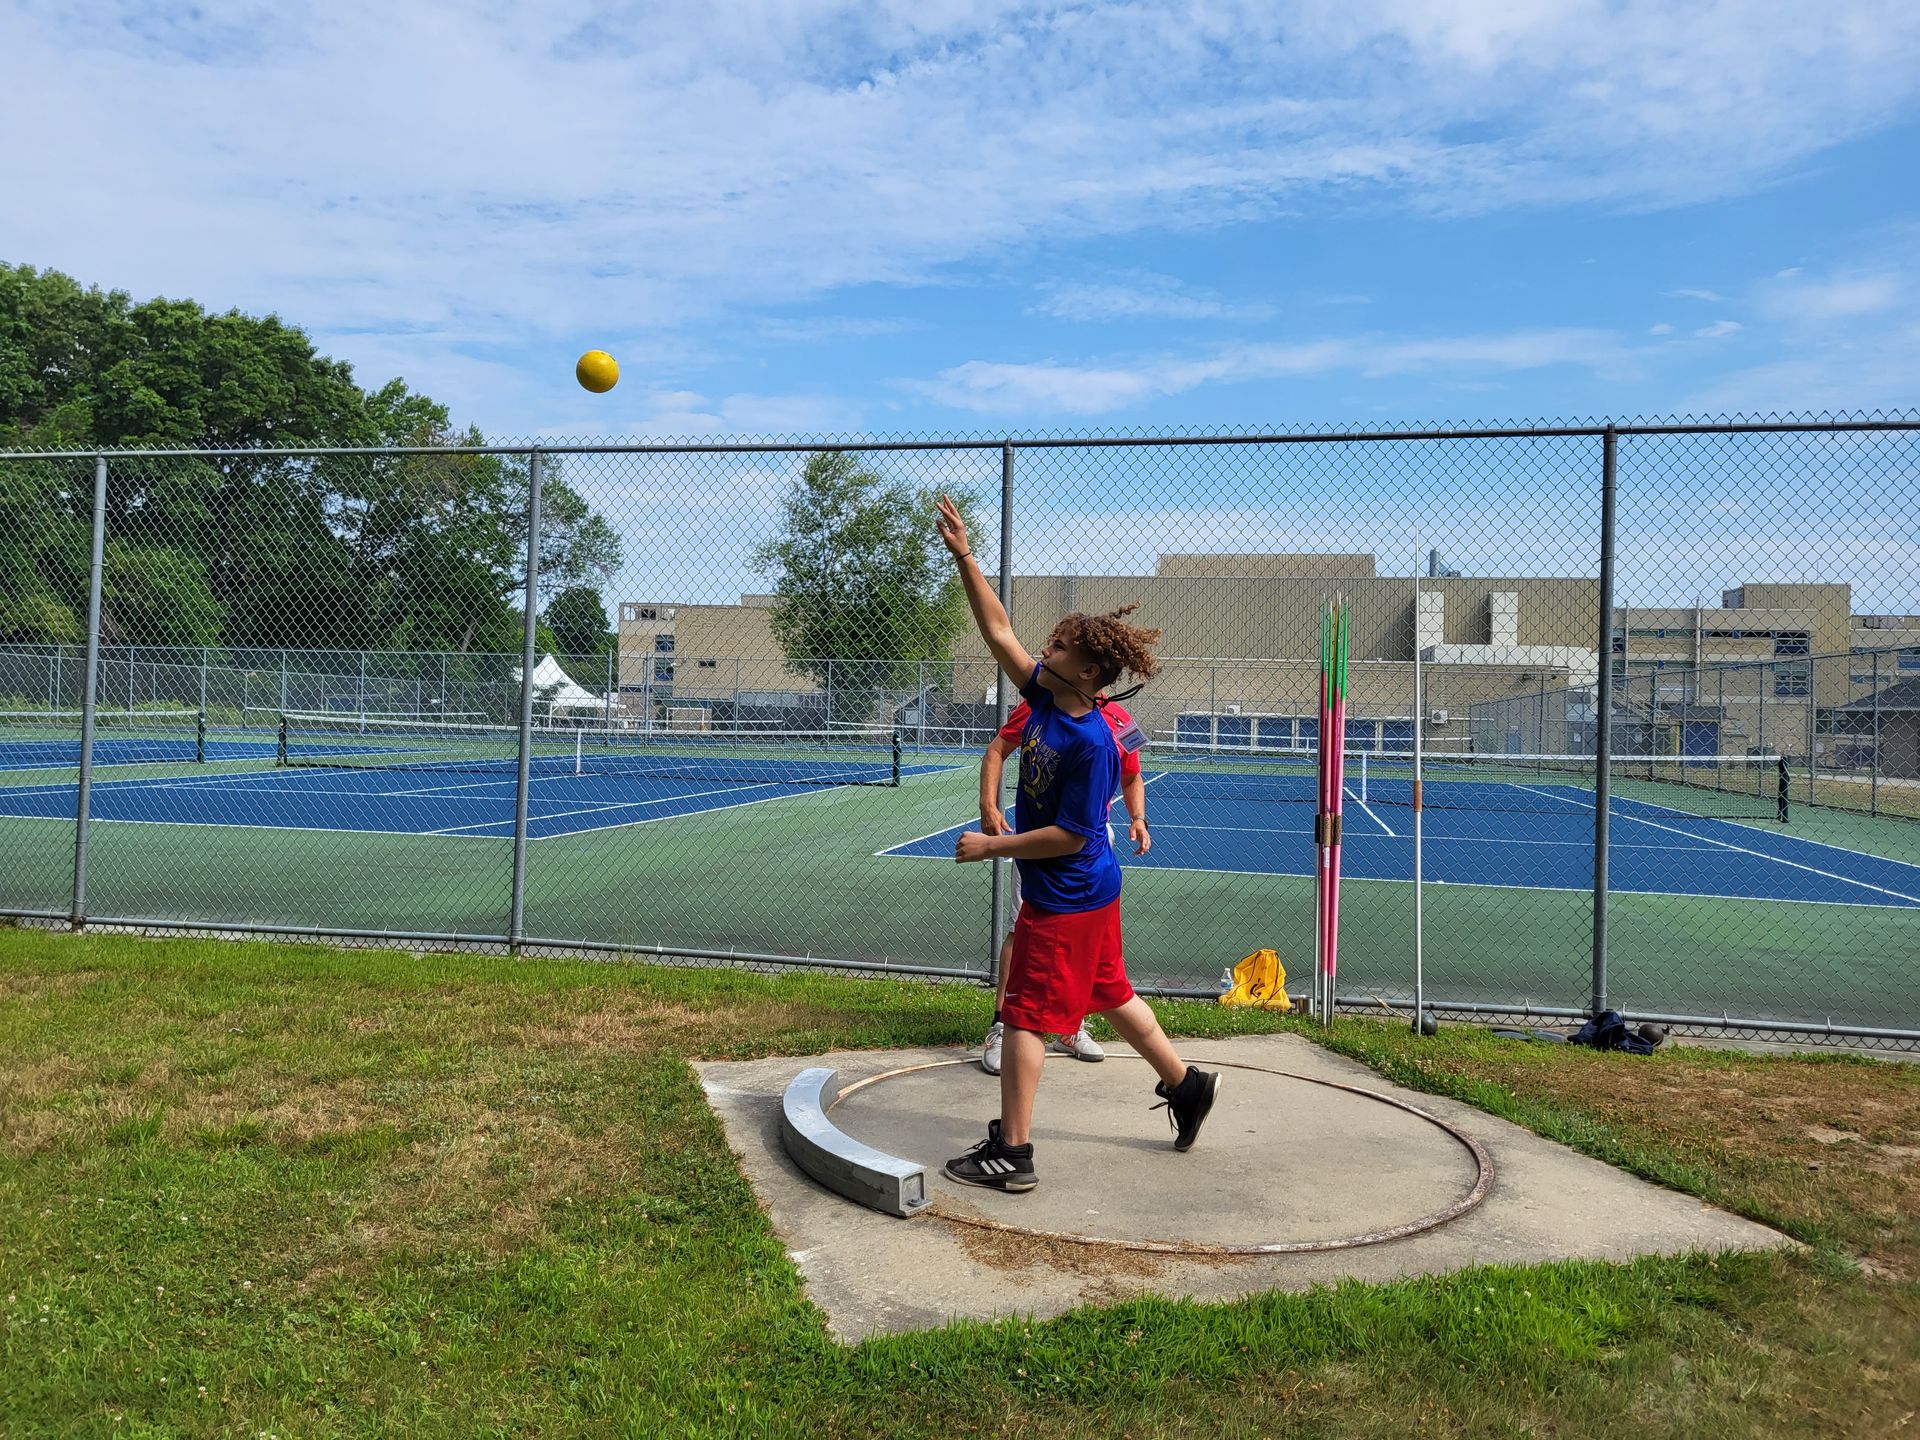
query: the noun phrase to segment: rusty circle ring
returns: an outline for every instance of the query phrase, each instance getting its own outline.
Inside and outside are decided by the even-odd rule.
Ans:
[[[1494,1178],[1493,1160],[1481,1142],[1436,1115],[1381,1092],[1334,1080],[1240,1062],[1205,1060],[1196,1063],[1261,1073],[1343,1091],[1393,1107],[1436,1127],[1462,1145],[1477,1166],[1474,1184],[1464,1196],[1440,1210],[1385,1230],[1317,1240],[1235,1244],[1192,1241],[1133,1240],[1071,1232],[1045,1231],[950,1210],[935,1203],[926,1212],[960,1225],[1072,1244],[1169,1255],[1254,1256],[1326,1252],[1364,1247],[1400,1239],[1440,1227],[1477,1207],[1490,1192]],[[907,1066],[870,1076],[843,1087],[825,1109],[829,1112],[848,1096],[883,1081],[919,1072],[975,1063],[970,1057]],[[1137,1055],[1114,1055],[1115,1059],[1140,1060]]]

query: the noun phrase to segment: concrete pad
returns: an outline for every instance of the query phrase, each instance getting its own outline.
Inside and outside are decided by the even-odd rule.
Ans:
[[[998,1104],[998,1082],[971,1065],[948,1065],[961,1051],[848,1052],[696,1066],[736,1155],[838,1337],[935,1327],[955,1317],[1052,1316],[1080,1304],[1149,1293],[1213,1301],[1352,1278],[1380,1281],[1485,1263],[1522,1264],[1565,1258],[1629,1259],[1642,1254],[1769,1248],[1793,1243],[1776,1232],[1639,1180],[1460,1103],[1403,1089],[1294,1035],[1189,1043],[1188,1059],[1224,1067],[1222,1097],[1193,1151],[1173,1152],[1163,1112],[1151,1111],[1153,1074],[1121,1046],[1101,1065],[1051,1057],[1039,1092],[1034,1129],[1039,1189],[1013,1196],[948,1182],[938,1167],[979,1139]],[[786,1157],[779,1139],[780,1097],[797,1071],[816,1064],[835,1068],[848,1092],[829,1116],[841,1130],[872,1147],[926,1164],[933,1205],[910,1220],[869,1211],[817,1185]],[[977,1228],[969,1219],[1107,1239],[1226,1246],[1335,1242],[1415,1224],[1470,1197],[1478,1169],[1470,1148],[1419,1115],[1313,1079],[1387,1096],[1462,1131],[1490,1157],[1494,1180],[1482,1203],[1433,1229],[1360,1248],[1259,1256],[1146,1253]]]

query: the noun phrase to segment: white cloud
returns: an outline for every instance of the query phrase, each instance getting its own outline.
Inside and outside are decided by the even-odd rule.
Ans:
[[[799,344],[818,344],[850,339],[864,339],[907,333],[921,328],[919,322],[906,319],[870,318],[842,316],[820,316],[816,317],[771,318],[760,323],[759,334],[766,339]]]
[[[1815,324],[1874,316],[1896,309],[1906,297],[1907,287],[1904,277],[1891,272],[1838,274],[1825,279],[1806,279],[1802,271],[1787,272],[1785,282],[1765,288],[1761,302],[1770,314],[1792,321]]]
[[[1654,206],[1744,192],[1904,113],[1920,93],[1920,10],[1902,0],[1836,2],[1814,27],[1789,0],[1675,10],[1661,0],[1554,0],[1435,7],[1424,0],[1306,0],[1296,6],[1144,0],[1107,8],[1041,0],[760,0],[725,6],[609,8],[583,0],[487,9],[440,0],[276,8],[239,0],[160,10],[135,0],[0,9],[0,51],[9,57],[0,126],[35,139],[0,158],[0,186],[23,202],[0,209],[0,253],[112,285],[279,313],[335,338],[344,357],[389,364],[402,334],[409,377],[470,355],[592,340],[626,353],[661,333],[726,335],[716,318],[868,283],[923,284],[1022,247],[1165,227],[1198,227],[1362,203],[1448,214],[1577,202]]]
[[[1271,317],[1272,307],[1257,303],[1235,304],[1185,286],[1172,277],[1135,272],[1104,283],[1062,282],[1046,287],[1044,298],[1028,309],[1028,313],[1073,321],[1106,321],[1140,319],[1187,320],[1257,320]]]
[[[1722,319],[1692,331],[1695,337],[1708,339],[1724,337],[1739,332],[1743,327],[1737,322],[1727,319]]]
[[[1661,336],[1673,333],[1675,327],[1668,323],[1662,322],[1651,326],[1648,331],[1649,335]]]
[[[1704,302],[1719,302],[1723,299],[1721,295],[1711,290],[1699,288],[1680,288],[1663,292],[1667,297],[1692,299]]]
[[[1257,382],[1344,372],[1368,379],[1441,370],[1457,381],[1463,373],[1521,371],[1570,365],[1611,376],[1630,372],[1638,359],[1632,349],[1607,331],[1564,329],[1472,336],[1423,338],[1373,336],[1294,343],[1249,344],[1221,347],[1197,357],[1155,356],[1124,365],[1080,366],[1050,362],[1018,363],[971,361],[944,370],[934,379],[902,382],[912,391],[952,407],[988,413],[1039,413],[1098,414],[1210,384]]]

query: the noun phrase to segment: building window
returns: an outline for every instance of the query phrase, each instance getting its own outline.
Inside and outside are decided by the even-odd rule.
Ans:
[[[658,653],[673,653],[675,649],[675,637],[671,634],[663,633],[655,636],[654,650]]]
[[[705,670],[717,669],[717,660],[709,659],[697,660],[697,668]]]
[[[1811,666],[1808,661],[1777,665],[1775,669],[1773,692],[1776,697],[1804,697],[1811,694]]]
[[[640,620],[654,620],[658,618],[656,609],[652,607],[635,607],[634,618]]]
[[[654,678],[656,682],[669,683],[674,679],[674,667],[672,662],[664,661],[657,661],[654,667]]]
[[[1774,636],[1774,652],[1775,656],[1806,655],[1810,653],[1810,637],[1807,632],[1793,631],[1777,631]]]

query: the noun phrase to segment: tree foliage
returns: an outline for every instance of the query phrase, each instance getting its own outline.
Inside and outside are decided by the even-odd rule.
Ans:
[[[781,533],[755,550],[752,563],[775,582],[770,624],[793,670],[807,675],[832,694],[834,718],[872,720],[880,691],[915,689],[921,662],[950,660],[952,643],[966,624],[967,608],[962,589],[932,524],[934,492],[882,476],[853,453],[835,451],[812,454],[783,500]],[[976,501],[969,493],[950,492],[970,521]]]
[[[114,461],[109,472],[102,638],[127,643],[354,649],[519,650],[529,479],[526,457],[390,454],[371,456],[180,456]],[[307,335],[276,317],[208,313],[188,300],[132,301],[126,293],[88,289],[62,274],[0,264],[0,449],[216,449],[480,444],[476,430],[456,431],[444,406],[396,381],[365,392],[345,364],[316,354]],[[73,643],[84,637],[93,499],[91,464],[21,459],[0,464],[0,642]],[[565,480],[559,457],[548,457],[542,473],[541,596],[602,587],[621,563],[621,538]]]

